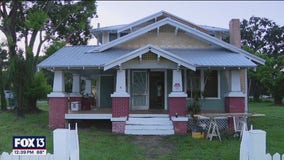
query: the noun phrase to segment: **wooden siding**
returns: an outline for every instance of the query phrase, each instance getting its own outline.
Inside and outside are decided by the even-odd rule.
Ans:
[[[245,81],[245,71],[247,70],[243,69],[240,71],[240,78],[241,86],[241,90],[243,93],[247,93],[246,92],[245,86],[246,88]]]
[[[158,34],[156,29],[154,32],[149,32],[143,35],[132,40],[119,45],[119,47],[124,48],[138,48],[148,45],[146,44],[151,44],[161,48],[209,48],[210,46],[209,44],[201,41],[188,35],[184,32],[182,31],[178,31],[177,35],[175,35],[174,30],[171,32],[161,32],[161,30]],[[167,28],[166,28],[162,30],[167,30]]]

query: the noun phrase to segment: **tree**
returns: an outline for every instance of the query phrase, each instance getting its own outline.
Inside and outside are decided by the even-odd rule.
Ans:
[[[4,88],[5,90],[5,81],[3,76],[3,72],[7,67],[7,57],[8,53],[6,49],[3,48],[4,45],[2,43],[0,46],[0,92],[1,102],[0,100],[1,104],[1,110],[6,110],[7,105],[5,97]]]
[[[36,65],[39,61],[39,54],[44,43],[56,40],[62,40],[72,44],[86,44],[91,35],[90,34],[90,20],[96,12],[96,8],[95,1],[19,1],[15,0],[9,1],[0,1],[0,19],[2,22],[0,26],[0,30],[5,34],[12,68],[10,71],[13,76],[13,80],[14,87],[18,85],[26,85],[21,87],[21,89],[15,88],[17,99],[17,105],[23,107],[29,104],[34,104],[27,101],[34,101],[33,97],[25,96],[25,105],[23,100],[24,92],[30,88],[31,83],[27,83],[22,81],[32,82],[34,79],[34,75],[36,71]],[[26,72],[25,79],[21,79],[18,74],[24,68]],[[24,47],[21,52],[17,46],[19,46],[20,40],[24,41]],[[28,108],[36,110],[36,106],[31,106]],[[38,44],[35,43],[37,39]],[[20,108],[18,111],[22,111]]]
[[[270,56],[264,54],[258,55],[266,60],[266,62],[264,66],[259,66],[257,70],[259,70],[257,72],[261,73],[260,80],[260,81],[272,95],[274,99],[274,104],[277,105],[283,105],[282,100],[284,96],[284,72],[282,71],[284,64],[284,55],[279,55],[278,57]]]
[[[266,18],[254,17],[250,17],[249,21],[243,20],[241,24],[241,32],[242,42],[244,49],[265,59],[266,59],[266,65],[258,67],[256,72],[249,72],[249,75],[251,83],[251,87],[254,91],[254,99],[258,99],[261,92],[261,86],[262,86],[273,95],[274,101],[275,104],[282,105],[282,100],[284,95],[282,90],[283,86],[284,79],[282,70],[284,65],[283,61],[284,45],[284,26],[280,27],[274,22]]]

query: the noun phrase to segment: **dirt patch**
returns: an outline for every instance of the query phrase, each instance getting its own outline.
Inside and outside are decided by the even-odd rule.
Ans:
[[[174,152],[176,147],[176,144],[172,141],[171,141],[165,136],[135,136],[132,142],[134,144],[138,147],[137,148],[141,149],[143,151],[139,154],[142,154],[144,158],[151,159],[156,159],[161,156],[164,156],[165,154],[169,154],[168,155]]]

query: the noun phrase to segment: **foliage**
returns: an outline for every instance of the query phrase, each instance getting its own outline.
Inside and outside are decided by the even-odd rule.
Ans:
[[[9,66],[8,71],[9,69],[9,77],[10,77],[14,92],[16,95],[15,94],[17,105],[16,104],[17,112],[17,116],[20,117],[24,117],[23,109],[24,107],[24,92],[27,86],[27,83],[31,82],[29,81],[31,80],[25,75],[30,73],[28,73],[28,69],[23,56],[23,52],[21,51],[20,50],[17,54],[17,56],[13,56],[10,60]]]
[[[27,107],[29,101],[33,101],[34,97],[23,97],[26,91],[30,93],[29,89],[34,76],[35,71],[36,73],[36,65],[39,61],[39,56],[42,46],[47,42],[51,42],[54,40],[58,40],[65,41],[72,44],[86,44],[90,37],[90,19],[96,14],[96,6],[95,1],[21,1],[13,0],[11,1],[1,1],[0,16],[1,23],[0,25],[0,29],[4,34],[7,41],[8,52],[12,69],[10,69],[13,80],[12,82],[16,92],[17,102],[18,106],[20,106],[18,111],[22,111],[20,107]],[[17,46],[20,42],[24,42],[24,48],[19,50]],[[27,73],[23,76],[23,71],[24,69]],[[20,55],[19,52],[23,52]],[[16,88],[18,86],[21,88]]]
[[[27,106],[26,110],[30,111],[34,111],[31,108],[35,105],[36,105],[37,100],[45,98],[48,93],[52,90],[51,86],[47,83],[47,78],[46,80],[45,76],[43,72],[36,72],[33,79],[29,89],[25,92],[25,97],[30,97],[28,102],[28,106]]]
[[[258,74],[258,78],[265,88],[271,93],[274,98],[274,103],[278,105],[282,105],[282,99],[284,96],[284,74],[281,70],[284,65],[284,55],[281,55],[276,58],[274,57],[269,57],[268,55],[260,54],[258,55],[266,60],[266,61],[265,65],[261,66],[258,67],[256,72],[261,74]]]
[[[283,94],[281,81],[284,82],[283,72],[280,71],[283,67],[282,56],[284,52],[284,26],[281,27],[274,22],[266,18],[254,17],[254,16],[247,20],[244,19],[241,23],[241,32],[242,42],[244,49],[252,53],[260,56],[267,60],[265,66],[259,66],[259,69],[255,72],[250,71],[249,73],[250,89],[252,90],[255,101],[258,101],[260,94],[267,91],[273,95],[275,105],[276,104],[283,104],[282,102]]]
[[[190,105],[189,106],[188,111],[191,116],[193,118],[193,122],[196,126],[197,124],[197,117],[193,116],[196,114],[200,113],[201,111],[200,96],[201,95],[200,91],[196,91],[194,92],[193,93],[193,99]]]

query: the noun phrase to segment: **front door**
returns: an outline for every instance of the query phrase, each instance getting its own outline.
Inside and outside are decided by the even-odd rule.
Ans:
[[[149,93],[150,101],[150,109],[164,109],[164,92],[165,94],[164,85],[165,87],[164,80],[164,72],[158,71],[152,71],[154,72],[150,72],[149,77],[150,89]]]
[[[132,100],[131,101],[132,110],[148,110],[149,108],[149,102],[148,79],[148,74],[147,70],[142,70],[140,71],[132,71],[132,75],[131,86],[132,86],[131,93]]]

